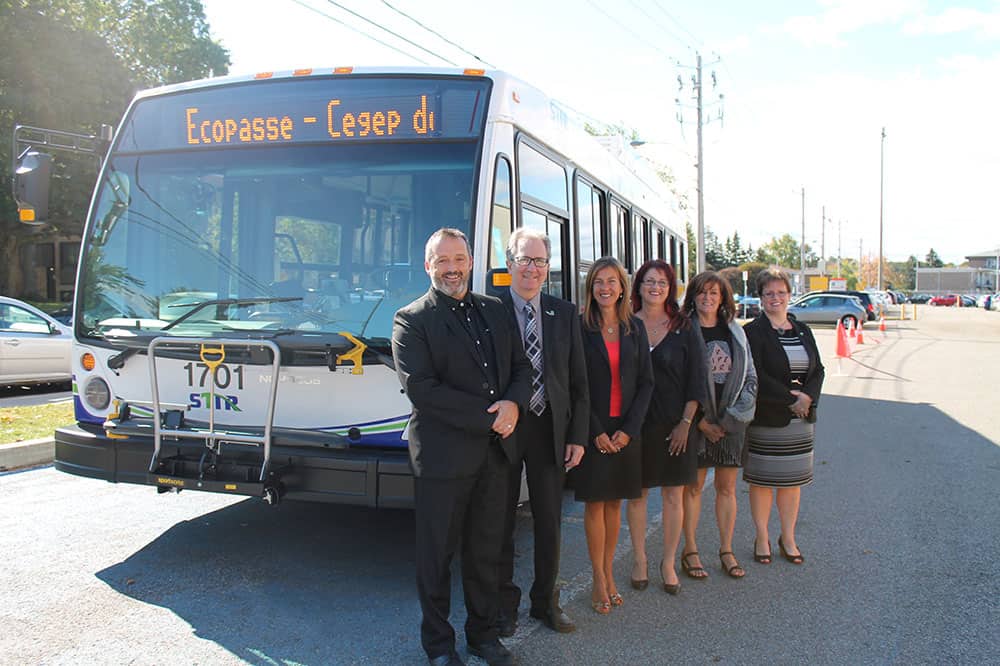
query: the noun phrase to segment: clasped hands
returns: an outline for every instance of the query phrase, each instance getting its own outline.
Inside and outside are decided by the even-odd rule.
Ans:
[[[726,430],[720,425],[708,422],[708,420],[703,418],[698,425],[699,430],[703,433],[705,437],[710,443],[715,444],[723,438],[726,434]]]
[[[630,436],[619,430],[609,437],[606,433],[602,433],[595,438],[595,446],[600,452],[605,454],[610,453],[617,453],[630,443]]]

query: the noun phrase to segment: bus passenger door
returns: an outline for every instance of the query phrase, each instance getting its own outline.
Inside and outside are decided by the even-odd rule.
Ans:
[[[569,288],[571,276],[566,274],[569,264],[565,257],[569,244],[567,238],[569,221],[550,212],[543,211],[528,204],[523,204],[521,211],[521,215],[523,226],[541,231],[549,237],[551,244],[551,252],[548,281],[543,289],[544,292],[559,298],[570,300]]]

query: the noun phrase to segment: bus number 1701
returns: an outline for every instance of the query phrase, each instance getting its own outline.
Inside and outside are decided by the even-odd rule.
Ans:
[[[236,381],[236,389],[241,391],[244,387],[244,369],[242,365],[237,365],[231,370],[229,365],[223,363],[219,365],[215,373],[215,387],[222,389],[228,389],[235,375]],[[196,386],[204,388],[209,374],[209,367],[204,363],[187,362],[183,367],[187,372],[187,383],[190,388]],[[196,376],[200,369],[200,375],[195,383]]]

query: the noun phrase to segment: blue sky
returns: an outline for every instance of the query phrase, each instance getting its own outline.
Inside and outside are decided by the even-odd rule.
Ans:
[[[819,251],[822,207],[826,206],[826,255],[837,255],[839,221],[842,255],[856,257],[878,251],[880,130],[886,127],[884,253],[892,261],[925,254],[932,246],[945,260],[961,262],[966,254],[1000,246],[1000,225],[993,195],[1000,172],[1000,86],[1000,1],[847,0],[746,2],[653,0],[511,0],[501,3],[448,0],[336,0],[341,5],[403,35],[460,66],[476,66],[477,60],[426,32],[388,6],[402,10],[498,68],[512,72],[589,117],[634,128],[651,144],[639,149],[670,168],[694,199],[696,144],[690,82],[696,51],[704,57],[707,99],[715,102],[704,135],[705,223],[722,238],[736,231],[755,246],[787,231],[798,238],[801,227],[800,187],[806,189],[806,241]],[[202,0],[214,36],[230,50],[233,74],[324,65],[417,65],[417,57],[437,67],[448,64],[360,20],[327,0]],[[347,23],[410,54],[405,55],[357,34],[318,12]],[[683,127],[676,119],[678,96],[685,103]],[[717,88],[709,86],[710,71],[716,72]],[[679,92],[677,75],[688,82]]]

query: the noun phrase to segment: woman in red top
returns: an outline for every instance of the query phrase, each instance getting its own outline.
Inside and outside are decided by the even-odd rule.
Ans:
[[[591,403],[589,444],[583,460],[574,473],[576,500],[585,502],[585,530],[593,574],[592,606],[599,614],[607,614],[613,606],[620,606],[624,602],[615,585],[612,566],[621,523],[621,500],[639,498],[642,490],[642,463],[640,433],[654,385],[647,335],[643,324],[633,317],[625,295],[628,290],[628,277],[622,265],[615,258],[605,257],[596,261],[587,273],[583,322],[584,348],[588,372]]]

